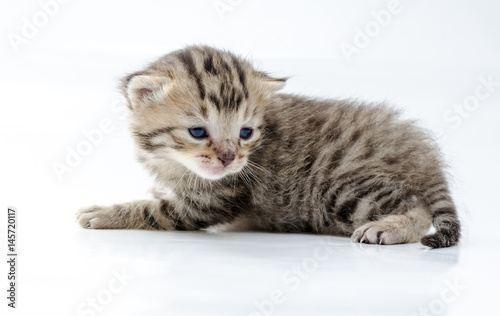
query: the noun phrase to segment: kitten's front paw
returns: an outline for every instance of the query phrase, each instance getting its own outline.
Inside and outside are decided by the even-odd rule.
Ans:
[[[98,229],[114,228],[118,228],[116,224],[116,220],[114,219],[116,216],[116,210],[113,210],[111,207],[93,206],[92,207],[84,208],[80,209],[76,214],[77,220],[80,225],[85,228]]]
[[[394,225],[389,223],[385,223],[381,221],[375,221],[367,223],[355,230],[350,239],[354,242],[373,244],[389,245],[390,244],[398,244],[407,242],[404,238],[403,234],[401,234],[400,228]]]

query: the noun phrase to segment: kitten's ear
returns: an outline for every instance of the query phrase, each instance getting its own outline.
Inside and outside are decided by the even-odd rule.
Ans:
[[[134,75],[126,79],[126,93],[132,107],[135,108],[163,100],[167,95],[172,86],[172,79],[164,76],[144,75]]]
[[[272,77],[266,73],[262,72],[257,73],[261,77],[262,81],[267,88],[273,92],[281,89],[285,86],[287,78],[278,78]]]

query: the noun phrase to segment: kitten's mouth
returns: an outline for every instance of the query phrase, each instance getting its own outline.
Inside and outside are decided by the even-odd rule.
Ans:
[[[230,174],[238,173],[242,170],[243,166],[241,161],[235,162],[228,164],[220,163],[220,165],[218,160],[217,163],[212,162],[210,163],[203,162],[199,164],[197,164],[196,173],[200,176],[207,179],[212,180],[217,180],[222,178]]]
[[[200,168],[202,172],[197,173],[203,177],[212,180],[217,180],[222,178],[227,175],[232,174],[239,172],[243,168],[233,165],[225,166],[219,165],[221,166],[205,166],[201,168]]]
[[[205,156],[199,156],[192,160],[179,160],[182,164],[202,178],[210,180],[218,180],[228,175],[237,173],[241,171],[246,163],[246,161],[242,159],[233,159],[229,162],[217,158],[215,159]]]

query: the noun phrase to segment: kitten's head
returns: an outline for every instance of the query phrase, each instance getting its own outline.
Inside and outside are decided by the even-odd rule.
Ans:
[[[242,170],[247,163],[249,156],[263,138],[263,116],[267,105],[273,93],[284,85],[285,79],[276,79],[254,69],[250,63],[227,52],[204,46],[194,46],[168,54],[159,59],[144,70],[131,75],[124,79],[123,87],[131,110],[131,128],[138,146],[140,159],[157,170],[163,160],[175,160],[203,178],[215,180]]]

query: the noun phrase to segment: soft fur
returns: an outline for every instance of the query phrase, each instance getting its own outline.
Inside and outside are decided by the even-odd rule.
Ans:
[[[227,52],[204,46],[191,46],[164,56],[143,70],[126,77],[123,82],[123,90],[130,106],[130,127],[137,146],[139,159],[157,180],[153,192],[156,199],[137,201],[105,207],[96,206],[80,210],[77,215],[80,225],[90,228],[125,228],[179,230],[197,230],[220,224],[228,224],[234,228],[278,232],[297,232],[353,236],[355,242],[391,244],[421,241],[425,245],[435,248],[451,246],[459,241],[460,226],[444,173],[442,160],[437,150],[426,134],[410,122],[400,119],[397,112],[382,105],[368,105],[347,100],[321,100],[275,92],[285,84],[285,79],[275,78],[257,70],[247,61]],[[201,139],[193,138],[188,128],[206,128],[209,137]],[[254,134],[247,140],[240,138],[240,128],[251,128]],[[435,233],[425,236],[432,223],[437,228]]]

